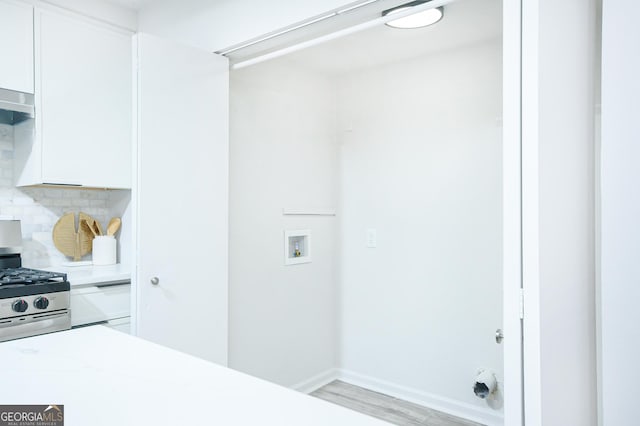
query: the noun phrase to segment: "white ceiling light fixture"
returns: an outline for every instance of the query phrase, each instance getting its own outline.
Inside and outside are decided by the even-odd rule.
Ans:
[[[386,25],[393,28],[406,29],[411,29],[420,28],[432,25],[440,21],[443,16],[443,7],[438,7],[436,8],[428,9],[394,20],[386,22]],[[418,1],[414,1],[382,12],[382,16],[388,16],[405,11],[428,2],[428,0],[422,0]]]

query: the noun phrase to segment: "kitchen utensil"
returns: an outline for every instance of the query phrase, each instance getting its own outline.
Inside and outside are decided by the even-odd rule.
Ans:
[[[81,221],[81,227],[83,227],[89,231],[94,237],[98,235],[94,229],[93,224],[88,222],[88,221],[84,219],[82,220]]]
[[[79,221],[86,220],[88,224],[90,224],[92,228],[95,232],[98,235],[102,235],[103,231],[99,221],[98,221],[91,216],[85,213],[81,212],[79,212]]]
[[[52,236],[54,244],[58,250],[67,256],[73,257],[74,260],[80,260],[81,256],[78,246],[77,239],[77,234],[75,227],[75,217],[74,213],[68,213],[63,215],[54,226]]]
[[[113,236],[117,232],[121,225],[121,219],[116,217],[115,217],[110,220],[110,221],[107,227],[107,235],[109,236]]]
[[[65,255],[73,258],[74,261],[78,261],[85,255],[92,251],[92,243],[94,235],[86,226],[82,226],[82,222],[85,221],[98,229],[102,233],[100,225],[88,214],[80,212],[78,216],[78,228],[76,228],[75,213],[68,213],[62,216],[54,226],[52,234],[54,244],[57,249]]]
[[[93,239],[95,238],[95,233],[91,231],[95,228],[96,224],[101,231],[99,222],[89,215],[83,212],[79,212],[78,217],[78,231],[81,241],[80,245],[87,248],[83,250],[83,256],[91,252],[92,250]],[[86,228],[81,226],[82,221],[84,221],[91,226],[91,230],[87,232]]]
[[[95,235],[98,236],[104,235],[103,234],[102,229],[98,221],[96,220],[94,220],[92,224],[92,230],[93,230]]]

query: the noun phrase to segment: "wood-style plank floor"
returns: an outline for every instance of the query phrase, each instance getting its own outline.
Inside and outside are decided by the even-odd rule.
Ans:
[[[409,402],[343,382],[336,380],[311,393],[311,395],[322,399],[391,423],[396,425],[409,426],[417,425],[428,426],[481,426],[477,423],[462,419]]]

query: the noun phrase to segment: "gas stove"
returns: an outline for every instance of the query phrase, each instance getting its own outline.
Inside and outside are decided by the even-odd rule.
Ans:
[[[70,285],[65,274],[26,268],[22,268],[20,251],[21,239],[19,221],[0,221],[0,342],[13,339],[64,330],[71,328],[70,309]],[[18,241],[16,235],[20,236]]]
[[[32,269],[20,267],[21,268],[8,268],[0,271],[0,285],[17,284],[36,284],[46,282],[52,282],[55,280],[62,281],[66,281],[66,274]]]

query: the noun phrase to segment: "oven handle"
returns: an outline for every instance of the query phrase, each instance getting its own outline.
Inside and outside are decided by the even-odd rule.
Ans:
[[[16,317],[4,320],[0,320],[0,342],[3,341],[26,337],[58,331],[70,329],[71,325],[70,312],[67,310],[55,312],[31,315],[22,317]]]

